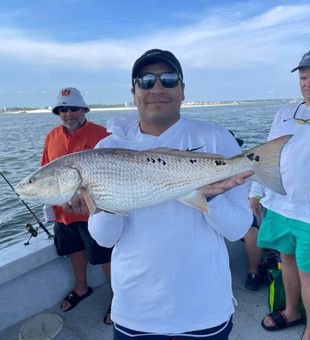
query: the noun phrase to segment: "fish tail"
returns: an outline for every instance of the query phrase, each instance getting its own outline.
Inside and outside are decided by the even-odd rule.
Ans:
[[[245,152],[244,155],[251,161],[253,161],[255,174],[252,177],[252,179],[262,184],[268,188],[280,194],[286,195],[286,192],[283,186],[282,179],[280,171],[280,163],[281,153],[283,148],[286,143],[293,135],[286,135],[269,141],[259,146],[253,148]]]

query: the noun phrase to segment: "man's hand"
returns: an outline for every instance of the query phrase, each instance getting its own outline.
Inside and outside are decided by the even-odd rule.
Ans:
[[[244,184],[246,179],[254,174],[254,172],[252,171],[247,171],[238,175],[216,182],[217,183],[210,184],[199,189],[199,193],[200,192],[208,197],[217,196],[215,195],[221,194],[230,189],[238,185]]]
[[[62,205],[62,207],[65,212],[78,214],[89,215],[90,215],[90,213],[85,201],[83,197],[79,196],[74,196],[72,199],[70,204],[66,203]]]
[[[250,206],[254,216],[255,216],[259,225],[260,225],[262,218],[264,207],[260,204],[260,200],[254,197],[251,197],[249,200]]]

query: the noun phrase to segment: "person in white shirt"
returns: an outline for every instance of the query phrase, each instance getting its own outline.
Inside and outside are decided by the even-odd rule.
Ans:
[[[203,188],[200,191],[209,198],[209,211],[206,213],[173,200],[149,207],[129,211],[127,216],[119,216],[104,212],[93,214],[89,220],[89,231],[98,244],[114,248],[112,254],[112,287],[114,294],[112,305],[112,319],[114,323],[114,340],[122,340],[134,337],[156,340],[196,337],[213,340],[227,340],[231,330],[234,307],[229,260],[224,238],[234,241],[242,238],[251,225],[253,217],[248,201],[245,179],[253,174],[252,170],[242,174]],[[103,148],[124,148],[140,150],[162,147],[220,154],[229,157],[240,153],[240,148],[232,135],[225,128],[200,121],[195,121],[180,116],[181,103],[184,98],[184,85],[182,67],[172,52],[156,49],[144,53],[134,64],[132,72],[132,92],[139,115],[133,116],[117,117],[108,123],[108,129],[112,134],[96,146]],[[73,209],[78,210],[86,206],[77,199],[71,202]]]
[[[297,325],[303,322],[299,308],[300,298],[301,296],[308,319],[310,315],[310,183],[309,179],[310,165],[310,149],[308,145],[310,137],[310,50],[302,58],[299,64],[292,72],[299,70],[299,85],[304,100],[286,105],[277,113],[272,124],[268,139],[273,139],[283,135],[294,134],[283,150],[281,160],[281,174],[287,195],[280,195],[254,182],[250,194],[250,202],[254,215],[259,216],[264,206],[265,211],[263,221],[260,228],[258,238],[258,245],[263,248],[270,248],[278,250],[281,254],[283,279],[286,297],[286,306],[284,310],[268,314],[262,321],[262,326],[268,330],[276,330]],[[307,324],[302,340],[310,340],[310,323]],[[260,201],[254,196],[265,196]]]

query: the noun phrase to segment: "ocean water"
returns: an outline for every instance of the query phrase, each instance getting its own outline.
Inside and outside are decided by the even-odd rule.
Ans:
[[[43,145],[46,134],[50,129],[59,124],[59,118],[51,113],[29,113],[7,114],[0,113],[0,170],[13,186],[26,176],[39,167]],[[206,120],[212,123],[223,125],[234,132],[236,137],[242,138],[245,142],[242,148],[247,149],[266,140],[274,114],[282,107],[284,103],[274,104],[259,102],[257,103],[227,106],[219,106],[182,108],[182,114],[188,117],[200,120]],[[30,223],[37,227],[35,220],[3,178],[0,175],[0,250],[20,241],[26,241],[30,235],[24,229],[25,224]],[[113,111],[92,112],[88,114],[88,119],[99,124],[105,125],[107,120],[116,115],[123,115],[132,114],[135,110]],[[43,221],[42,207],[28,204],[41,221]],[[45,225],[50,229],[53,225]],[[35,243],[35,237],[30,241]]]

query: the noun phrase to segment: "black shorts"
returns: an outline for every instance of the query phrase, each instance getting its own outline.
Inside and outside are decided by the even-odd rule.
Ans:
[[[54,235],[55,233],[54,242],[56,247],[57,253],[60,256],[69,255],[73,253],[85,250],[89,261],[93,265],[97,264],[101,264],[110,262],[111,256],[112,248],[107,248],[99,246],[95,240],[91,236],[88,230],[88,222],[76,222],[66,225],[57,221],[54,225]]]
[[[254,228],[259,229],[259,225],[255,216],[253,214],[253,220],[252,224],[250,228]],[[241,241],[244,242],[244,238],[242,238]]]
[[[259,229],[259,225],[255,216],[253,214],[253,222],[251,226],[252,227]]]

